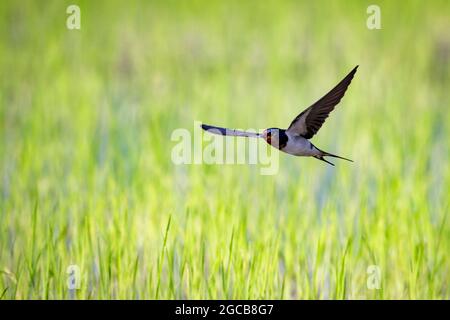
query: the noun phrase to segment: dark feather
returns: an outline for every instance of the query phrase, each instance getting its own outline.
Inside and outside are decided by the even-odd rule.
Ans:
[[[329,114],[340,101],[344,95],[357,70],[358,66],[356,66],[343,80],[324,96],[315,103],[298,115],[292,122],[287,130],[288,131],[293,134],[300,135],[307,139],[312,138],[319,130],[325,121]]]

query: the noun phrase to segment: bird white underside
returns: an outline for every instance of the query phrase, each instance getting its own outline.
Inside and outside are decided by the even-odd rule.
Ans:
[[[301,136],[296,135],[292,135],[286,131],[288,137],[288,141],[285,147],[281,151],[294,155],[299,156],[320,156],[321,152],[315,147],[311,144],[309,140],[306,139]]]

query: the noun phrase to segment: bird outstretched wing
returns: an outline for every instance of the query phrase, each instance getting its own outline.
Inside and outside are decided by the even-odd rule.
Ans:
[[[242,131],[238,130],[225,128],[214,126],[203,124],[202,123],[201,128],[206,131],[214,134],[228,136],[237,136],[250,137],[254,137],[256,138],[261,137],[260,134],[253,132]]]
[[[312,138],[319,130],[325,121],[329,114],[340,101],[344,95],[357,70],[358,66],[356,66],[347,76],[330,91],[319,100],[299,114],[292,122],[286,131],[293,135],[300,135],[307,139]]]

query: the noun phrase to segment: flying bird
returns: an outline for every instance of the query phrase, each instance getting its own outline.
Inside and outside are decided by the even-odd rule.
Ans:
[[[309,141],[319,130],[331,112],[341,100],[352,80],[357,70],[357,65],[347,76],[332,89],[320,99],[302,112],[295,118],[287,129],[273,128],[266,129],[261,133],[248,132],[203,124],[201,125],[202,129],[214,134],[229,136],[240,136],[247,137],[262,138],[270,145],[286,153],[297,156],[310,156],[323,161],[333,166],[335,165],[324,158],[326,156],[352,161],[352,160],[321,150],[315,146]]]

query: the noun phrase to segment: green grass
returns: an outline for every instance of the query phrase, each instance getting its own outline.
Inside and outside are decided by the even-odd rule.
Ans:
[[[243,1],[75,1],[81,6],[81,31],[65,29],[66,7],[74,1],[35,2],[1,1],[0,6],[0,170],[0,299],[130,299],[179,298],[370,299],[450,299],[450,235],[449,212],[450,172],[449,77],[450,73],[449,6],[448,1],[381,1],[382,30],[366,29],[368,1],[317,1],[311,2]],[[342,102],[313,141],[319,148],[355,159],[355,164],[339,160],[334,168],[316,160],[280,154],[280,169],[277,175],[263,176],[255,165],[174,165],[171,160],[171,132],[178,127],[193,130],[193,120],[239,128],[286,127],[299,112],[323,94],[357,64],[361,67]],[[81,290],[68,291],[66,268],[75,263],[82,272]],[[368,266],[377,264],[381,271],[381,290],[367,289]]]

